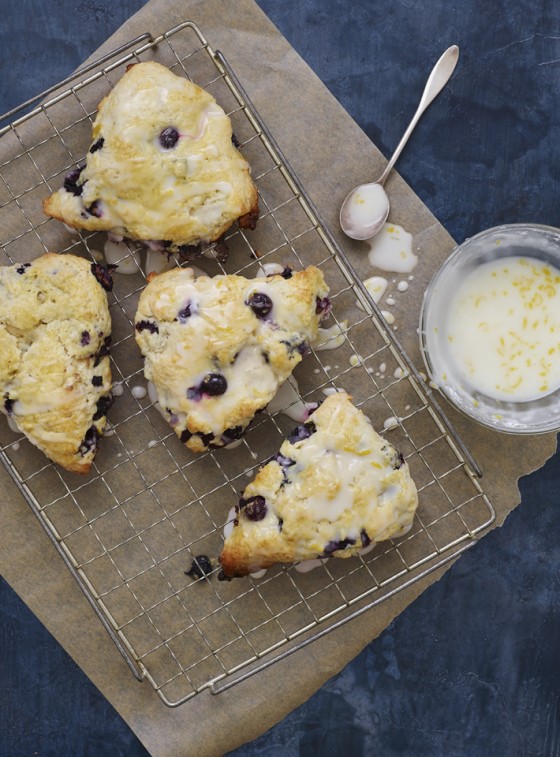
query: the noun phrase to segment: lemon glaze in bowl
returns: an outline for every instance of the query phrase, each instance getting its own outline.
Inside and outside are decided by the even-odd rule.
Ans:
[[[482,232],[455,248],[433,277],[425,293],[420,315],[420,348],[431,381],[456,408],[477,422],[498,431],[520,434],[536,434],[560,430],[560,229],[531,224],[501,225]]]

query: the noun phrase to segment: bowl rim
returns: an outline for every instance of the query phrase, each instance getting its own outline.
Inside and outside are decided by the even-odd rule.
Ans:
[[[502,426],[499,419],[493,420],[484,415],[476,414],[475,409],[471,412],[469,408],[458,403],[444,385],[440,385],[435,375],[427,348],[426,331],[427,306],[434,289],[453,263],[464,249],[469,247],[478,240],[499,232],[512,231],[531,230],[556,235],[558,239],[560,251],[560,228],[554,226],[529,222],[518,222],[520,223],[502,224],[485,229],[455,245],[446,258],[433,274],[424,292],[420,308],[418,332],[421,356],[432,386],[459,412],[465,417],[485,427],[497,432],[517,436],[541,435],[560,432],[560,412],[553,425],[543,428],[518,427],[514,428]]]

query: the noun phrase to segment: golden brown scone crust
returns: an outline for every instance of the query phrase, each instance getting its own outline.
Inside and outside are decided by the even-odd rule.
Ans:
[[[317,334],[325,303],[328,290],[321,271],[313,266],[285,277],[279,275],[250,279],[233,275],[195,278],[191,268],[176,268],[153,278],[142,293],[135,319],[136,340],[145,358],[145,377],[155,385],[161,410],[181,440],[194,452],[202,452],[213,446],[223,446],[239,438],[257,411],[264,408],[275,394],[280,384],[287,379]],[[268,297],[273,308],[261,318],[251,305],[253,295]]]
[[[231,142],[232,130],[230,119],[208,92],[156,62],[143,62],[131,66],[109,94],[100,103],[93,127],[93,139],[85,167],[76,182],[76,191],[59,190],[43,202],[45,213],[73,227],[96,231],[110,231],[137,240],[167,240],[173,248],[217,240],[238,218],[254,215],[258,208],[257,194],[247,163]],[[167,149],[160,144],[160,134],[169,127],[179,134],[178,141]]]
[[[111,331],[111,326],[106,293],[94,275],[91,263],[75,256],[47,253],[30,263],[0,267],[0,391],[2,407],[28,439],[54,461],[70,471],[88,473],[99,441],[106,424],[105,413],[112,401],[110,364],[107,352]]]
[[[220,559],[225,577],[243,576],[278,563],[290,563],[322,557],[350,557],[369,544],[405,534],[412,522],[418,503],[417,491],[406,464],[399,453],[373,429],[369,420],[352,402],[347,394],[341,392],[330,396],[281,446],[279,454],[262,468],[243,492],[232,531],[226,538]]]

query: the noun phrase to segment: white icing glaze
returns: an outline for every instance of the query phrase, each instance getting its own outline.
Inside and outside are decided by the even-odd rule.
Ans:
[[[14,416],[8,415],[7,414],[7,418],[8,428],[15,433],[20,433],[20,430],[16,422],[13,417]]]
[[[317,403],[307,403],[302,400],[300,396],[298,383],[294,377],[290,376],[279,388],[275,396],[269,403],[266,409],[270,415],[280,412],[299,423],[303,423],[308,419],[310,412],[317,407]]]
[[[373,276],[364,280],[363,283],[374,301],[374,302],[379,303],[387,288],[389,282],[385,278],[378,276]]]
[[[390,325],[394,324],[395,320],[395,316],[389,311],[385,310],[381,310],[381,314],[386,322]]]
[[[312,570],[323,565],[325,561],[330,558],[318,558],[311,560],[306,560],[295,564],[294,568],[297,572],[304,573],[310,572]]]
[[[156,252],[163,252],[165,248],[161,241],[151,240],[146,240],[142,243],[147,249]]]
[[[107,239],[104,245],[104,251],[105,259],[108,264],[114,264],[118,266],[116,272],[120,274],[133,274],[141,271],[141,260],[139,251],[130,251],[125,242],[117,242]]]
[[[319,328],[317,337],[311,343],[312,348],[316,351],[330,350],[339,348],[344,342],[345,339],[344,334],[348,327],[348,320],[343,320],[340,324],[336,323],[329,328]]]
[[[482,265],[467,275],[453,295],[446,321],[442,326],[450,355],[464,381],[489,396],[508,401],[523,402],[546,395],[560,386],[560,270],[535,259],[516,257],[505,257]]]
[[[223,528],[224,539],[229,537],[233,531],[234,525],[234,521],[236,517],[236,511],[235,507],[231,507],[228,513],[226,522]]]
[[[399,423],[399,419],[398,418],[394,416],[390,416],[383,422],[383,426],[385,430],[389,430],[396,427]]]
[[[335,494],[327,499],[324,493],[309,496],[306,502],[306,511],[312,519],[319,520],[326,518],[331,521],[339,519],[345,510],[352,506],[353,498],[350,487],[352,481],[369,473],[371,466],[369,455],[358,457],[339,449],[333,454],[325,454],[324,445],[315,447],[312,436],[299,460],[304,465],[312,464],[319,467],[325,467],[325,473],[336,478],[340,483]],[[356,523],[355,530],[359,534],[360,524]]]
[[[278,263],[265,263],[259,270],[257,274],[257,278],[263,278],[272,275],[276,275],[281,274],[286,267]]]
[[[363,283],[375,303],[378,304],[386,291],[388,284],[387,279],[379,276],[373,276],[364,280]],[[355,303],[360,310],[364,311],[364,307],[358,299]]]
[[[324,395],[328,397],[329,396],[335,394],[339,392],[344,392],[346,391],[342,388],[330,387],[326,387],[321,390]]]
[[[367,243],[370,247],[368,258],[371,265],[383,270],[398,273],[408,273],[412,271],[418,262],[417,256],[412,251],[412,235],[407,232],[400,226],[386,223],[381,231]]]
[[[368,546],[364,547],[359,550],[359,556],[363,556],[374,550],[377,545],[377,543],[373,541]],[[410,529],[412,524],[409,525],[411,526],[403,526],[403,529],[409,530]]]
[[[366,239],[372,235],[379,223],[385,220],[389,211],[389,202],[386,192],[380,184],[371,183],[357,187],[346,199],[341,210],[341,223],[351,236],[355,236],[360,239]]]
[[[167,421],[167,417],[164,412],[158,400],[158,395],[157,390],[154,384],[150,381],[148,381],[147,386],[147,390],[149,399],[152,404]]]

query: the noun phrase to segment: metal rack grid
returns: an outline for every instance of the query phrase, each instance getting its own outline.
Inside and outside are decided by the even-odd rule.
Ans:
[[[237,449],[210,451],[197,457],[183,447],[148,396],[139,398],[136,386],[145,386],[141,358],[132,333],[137,298],[145,283],[143,264],[134,275],[117,275],[109,301],[113,325],[112,365],[114,384],[121,389],[109,416],[109,430],[100,447],[91,474],[84,478],[60,469],[4,423],[0,431],[0,457],[139,681],[147,678],[168,706],[181,704],[205,689],[220,692],[357,616],[452,559],[475,543],[476,535],[493,522],[494,512],[477,479],[477,468],[344,255],[326,228],[221,53],[214,53],[198,27],[186,21],[155,40],[146,33],[8,115],[13,121],[0,131],[0,255],[2,264],[28,261],[50,249],[98,259],[103,238],[87,232],[74,235],[41,213],[41,200],[60,186],[66,173],[85,159],[97,104],[131,62],[154,58],[209,90],[228,113],[258,188],[261,217],[255,231],[232,230],[226,237],[231,256],[223,266],[211,254],[197,263],[209,273],[239,273],[252,278],[266,262],[279,262],[301,268],[313,263],[322,269],[331,290],[333,331],[337,332],[337,350],[324,351],[333,334],[328,334],[295,371],[303,401],[322,399],[324,390],[342,388],[403,453],[418,487],[420,502],[412,530],[405,537],[379,545],[367,554],[347,560],[330,559],[308,573],[295,566],[279,566],[263,576],[218,583],[215,573],[197,581],[184,574],[198,554],[219,555],[229,510],[258,467],[273,455],[294,424],[284,412],[259,414]],[[389,416],[397,420],[388,430],[383,423]]]

